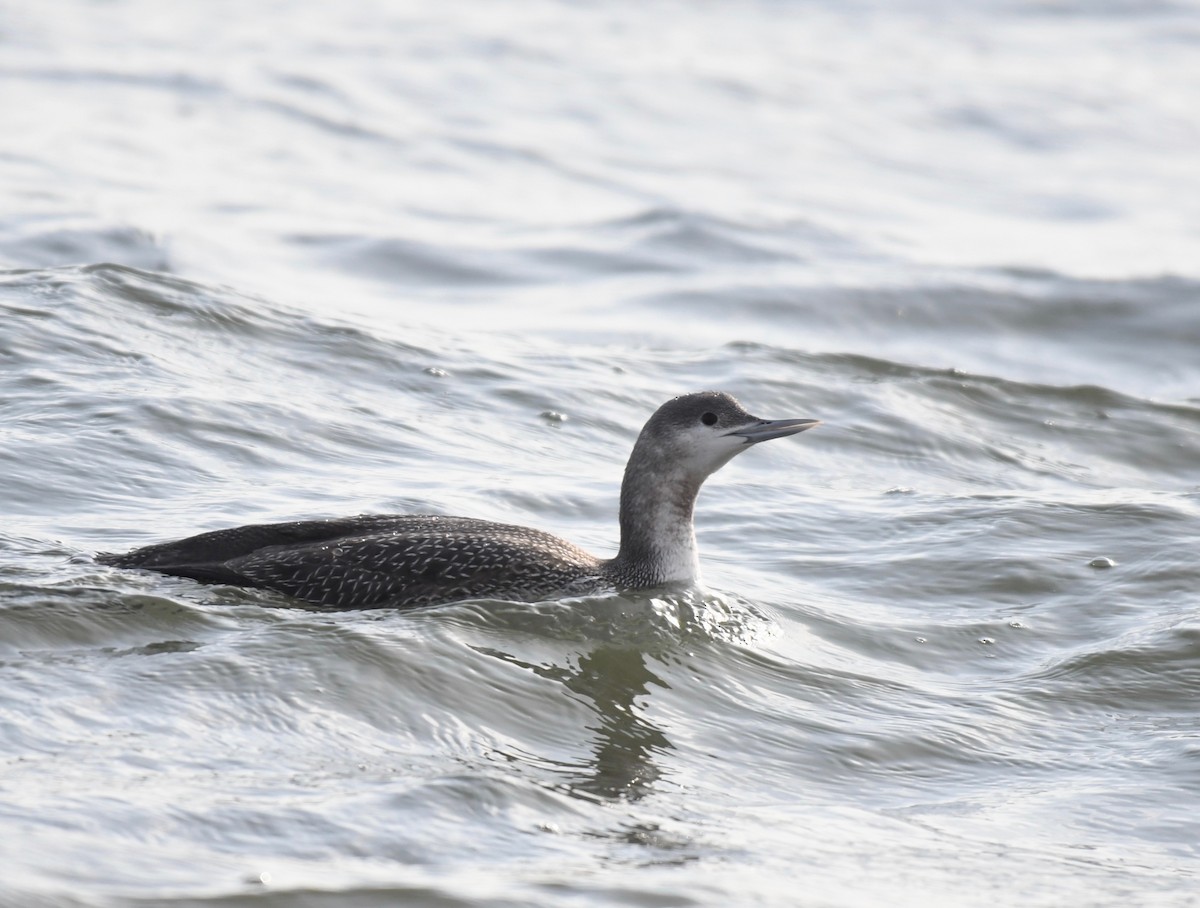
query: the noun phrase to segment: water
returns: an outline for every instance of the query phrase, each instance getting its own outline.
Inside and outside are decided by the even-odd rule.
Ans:
[[[1196,541],[1200,515],[1200,201],[1200,12],[1193,3],[906,3],[388,4],[62,2],[0,6],[0,415],[0,905],[1193,905],[1199,903],[1200,635]],[[605,555],[614,549],[617,482],[640,423],[669,395],[709,387],[728,389],[762,417],[818,417],[820,429],[749,451],[708,482],[697,513],[706,590],[666,598],[604,597],[532,606],[483,601],[418,612],[310,613],[268,595],[97,566],[90,555],[242,522],[389,511],[460,513],[547,528]]]

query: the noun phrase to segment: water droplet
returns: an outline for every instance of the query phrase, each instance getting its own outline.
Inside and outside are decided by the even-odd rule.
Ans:
[[[1116,566],[1117,562],[1109,557],[1098,557],[1089,562],[1089,566],[1096,569],[1108,569]]]

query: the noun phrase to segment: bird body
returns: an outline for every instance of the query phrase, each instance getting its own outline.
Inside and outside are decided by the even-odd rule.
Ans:
[[[97,556],[103,564],[144,569],[201,581],[271,589],[312,604],[337,608],[416,607],[475,598],[535,601],[616,588],[637,589],[698,582],[699,568],[693,523],[694,502],[705,478],[750,444],[799,432],[818,424],[816,420],[760,420],[751,416],[727,393],[701,392],[669,400],[652,416],[640,434],[625,470],[620,503],[621,544],[614,559],[600,559],[566,540],[540,530],[470,518],[427,515],[365,515],[347,518],[250,525],[214,531],[121,554]]]

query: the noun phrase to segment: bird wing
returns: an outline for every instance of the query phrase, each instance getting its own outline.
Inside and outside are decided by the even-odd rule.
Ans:
[[[97,558],[100,562],[119,567],[152,569],[168,573],[187,567],[208,566],[212,571],[225,562],[249,555],[267,547],[301,545],[399,528],[411,522],[442,519],[401,515],[362,515],[347,518],[248,525],[202,533],[178,540],[142,547],[123,554],[102,553]]]
[[[479,597],[529,599],[550,597],[573,581],[595,572],[598,562],[589,554],[553,536],[526,530],[518,537],[500,531],[510,528],[498,527],[490,535],[457,534],[453,532],[399,530],[300,545],[271,546],[226,562],[221,567],[239,578],[226,581],[267,588],[316,604],[344,608],[387,607],[413,607]]]

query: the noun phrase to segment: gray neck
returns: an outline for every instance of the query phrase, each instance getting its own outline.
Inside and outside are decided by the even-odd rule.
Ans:
[[[620,546],[618,555],[607,564],[607,571],[613,580],[623,586],[646,587],[672,583],[693,584],[699,580],[698,557],[693,525],[693,510],[702,480],[690,476],[643,437],[637,443],[627,465],[621,489],[620,510]]]

